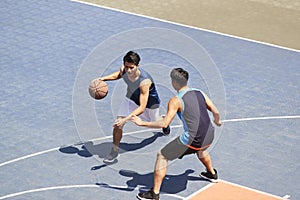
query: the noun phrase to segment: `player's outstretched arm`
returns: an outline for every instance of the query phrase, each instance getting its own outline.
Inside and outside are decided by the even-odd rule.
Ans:
[[[111,81],[120,79],[122,77],[122,73],[124,68],[124,66],[121,66],[120,70],[112,73],[109,75],[101,77],[99,78],[103,81]]]
[[[132,115],[131,117],[131,121],[133,121],[136,125],[141,126],[143,126],[151,128],[166,128],[171,122],[172,121],[181,105],[180,102],[177,97],[172,97],[174,98],[171,98],[168,104],[168,110],[164,118],[161,119],[153,122],[143,121],[138,117],[136,115]]]

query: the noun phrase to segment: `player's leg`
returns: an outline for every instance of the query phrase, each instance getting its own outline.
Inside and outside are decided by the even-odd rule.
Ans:
[[[206,172],[201,172],[200,176],[202,176],[204,178],[208,179],[212,181],[216,181],[218,179],[217,170],[213,168],[213,167],[212,163],[211,158],[207,150],[201,150],[197,152],[197,156],[198,158],[206,168]]]
[[[198,158],[202,163],[205,166],[206,170],[205,172],[201,172],[200,175],[202,177],[208,179],[213,182],[216,182],[218,178],[217,170],[215,169],[214,169],[209,152],[206,150],[201,150],[197,152],[197,156]]]
[[[164,157],[160,151],[159,151],[157,155],[157,157],[154,170],[154,181],[153,190],[155,194],[159,194],[162,182],[166,174],[168,165],[168,159]]]
[[[206,168],[208,172],[209,172],[213,174],[215,173],[214,170],[212,163],[211,158],[208,152],[209,151],[204,150],[206,151],[201,151],[201,150],[197,152],[197,156],[198,158]]]
[[[137,195],[137,198],[142,200],[145,199],[150,199],[159,200],[159,195],[162,182],[166,174],[167,170],[168,163],[168,159],[164,157],[161,153],[162,152],[158,152],[155,165],[154,172],[154,177],[153,188],[146,192],[142,192]]]
[[[122,138],[123,130],[123,126],[114,126],[113,131],[113,149],[116,151],[118,151],[119,145]],[[118,116],[117,119],[120,119],[125,117]]]
[[[123,126],[114,126],[113,133],[113,146],[110,153],[104,158],[103,162],[109,164],[115,163],[118,160],[116,160],[119,156],[119,145],[122,138],[123,130]],[[121,118],[123,117],[119,117],[117,118]]]
[[[166,174],[169,160],[173,160],[182,157],[187,149],[187,147],[179,142],[178,138],[177,138],[167,144],[157,155],[157,157],[154,170],[154,178],[153,187],[152,189],[148,191],[143,193],[140,193],[136,196],[140,199],[159,199],[159,194],[162,182]]]
[[[119,157],[119,145],[122,138],[123,130],[123,126],[114,126],[113,131],[113,146],[109,154],[104,158],[103,162],[107,164],[111,164],[116,162],[118,157]],[[125,97],[121,103],[121,104],[119,108],[118,115],[117,119],[123,118],[123,116],[128,116],[133,108],[132,107],[133,105],[128,98]]]
[[[204,137],[204,138],[201,149],[197,153],[198,158],[203,164],[206,168],[206,172],[201,172],[200,176],[201,176],[214,182],[218,179],[217,170],[213,168],[213,167],[210,155],[207,149],[213,142],[214,138],[214,128],[211,123],[209,126],[206,134]]]

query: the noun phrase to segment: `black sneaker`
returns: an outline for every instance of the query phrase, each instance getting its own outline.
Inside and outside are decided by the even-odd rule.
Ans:
[[[170,127],[168,124],[168,127],[164,128],[162,128],[162,132],[164,136],[168,136],[170,133]]]
[[[203,178],[208,180],[212,182],[218,182],[218,176],[216,168],[215,170],[214,168],[215,174],[213,174],[207,170],[205,171],[207,172],[201,172],[200,176]]]
[[[155,194],[153,191],[153,188],[150,188],[152,189],[144,193],[139,193],[137,196],[138,199],[143,200],[149,199],[152,200],[159,200],[159,194]]]
[[[110,154],[109,154],[104,158],[103,162],[107,164],[112,164],[117,162],[117,158],[119,157],[118,151],[114,151],[114,150],[112,147]]]

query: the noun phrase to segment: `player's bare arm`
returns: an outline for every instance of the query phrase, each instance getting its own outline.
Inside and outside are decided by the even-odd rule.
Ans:
[[[135,115],[132,115],[131,119],[136,125],[143,126],[151,128],[166,128],[171,122],[175,116],[177,112],[181,110],[181,104],[178,98],[176,97],[172,97],[174,98],[171,98],[168,104],[168,110],[164,118],[161,119],[153,122],[142,121],[140,118]]]
[[[121,126],[125,124],[130,119],[132,115],[137,115],[135,116],[142,114],[144,111],[148,102],[149,92],[150,87],[152,83],[153,82],[149,79],[144,79],[140,84],[140,88],[139,86],[140,92],[140,104],[136,109],[131,112],[131,114],[123,118],[120,118],[115,121],[114,125],[119,126]]]
[[[146,108],[148,102],[149,92],[152,82],[150,79],[144,79],[140,84],[140,88],[139,86],[140,92],[140,99],[139,97],[140,102],[138,103],[140,103],[139,107],[134,110],[133,111],[130,115],[129,118],[132,115],[139,115],[143,113]]]
[[[120,79],[122,76],[122,72],[124,68],[124,66],[122,65],[119,71],[114,72],[109,75],[99,78],[104,81],[111,81]]]
[[[220,119],[220,114],[217,108],[210,99],[203,91],[202,94],[203,94],[205,98],[206,104],[207,109],[212,112],[214,118],[214,122],[217,126],[221,126],[222,124],[221,120]]]

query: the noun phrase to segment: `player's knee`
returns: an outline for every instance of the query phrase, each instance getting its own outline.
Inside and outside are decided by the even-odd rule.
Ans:
[[[197,154],[200,159],[205,157],[209,155],[209,154],[207,150],[201,151],[201,150],[197,152]]]
[[[167,159],[164,155],[163,155],[161,151],[160,150],[157,154],[157,158],[160,159],[168,160]]]

